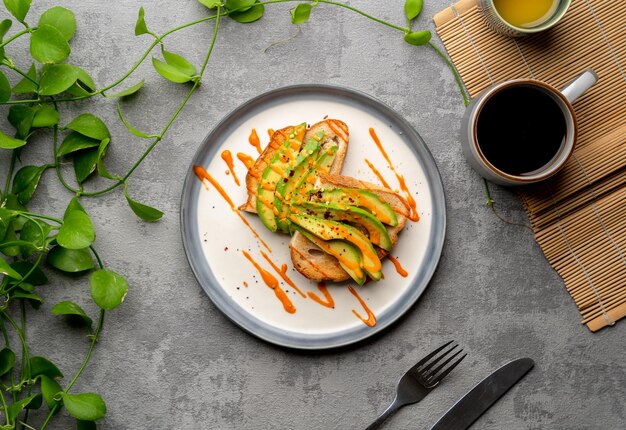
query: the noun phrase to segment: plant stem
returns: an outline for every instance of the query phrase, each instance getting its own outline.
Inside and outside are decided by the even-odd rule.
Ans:
[[[7,178],[5,184],[4,196],[6,197],[9,194],[11,181],[13,174],[14,169],[17,156],[16,150],[13,150],[11,156],[9,167],[7,174]]]
[[[77,193],[79,190],[75,189],[66,182],[63,176],[61,171],[61,167],[57,153],[58,145],[58,125],[55,124],[53,128],[53,155],[54,163],[56,174],[59,180],[64,187],[68,190],[73,193]],[[58,111],[58,109],[55,101],[54,105],[56,110]]]
[[[63,392],[68,393],[70,389],[75,383],[86,367],[94,348],[98,338],[100,332],[103,325],[104,319],[105,311],[101,309],[96,329],[92,337],[92,340],[89,349],[85,358],[81,366],[73,378]],[[49,413],[46,417],[45,420],[39,430],[44,430],[58,409],[60,404],[56,403],[52,408]]]
[[[10,425],[10,421],[8,411],[7,405],[6,401],[4,397],[4,392],[0,392],[0,398],[5,417],[5,423],[8,427]]]
[[[216,19],[214,27],[213,34],[210,46],[199,73],[200,78],[195,81],[185,97],[173,115],[157,137],[135,163],[123,178],[114,184],[102,190],[83,193],[84,196],[92,197],[104,194],[116,188],[126,182],[126,181],[160,141],[177,118],[188,101],[193,94],[200,83],[200,80],[205,71],[212,53],[217,37],[221,15],[218,7],[218,13],[215,15]]]
[[[13,212],[18,214],[21,216],[37,218],[45,219],[51,221],[61,224],[63,224],[63,221],[57,218],[52,217],[40,214],[32,213],[30,212],[13,210]]]
[[[36,80],[34,80],[25,72],[24,72],[18,68],[11,64],[6,62],[7,61],[3,61],[1,64],[5,66],[19,74],[23,77],[28,80],[34,84],[38,87],[39,86]]]
[[[2,332],[6,347],[10,349],[10,341],[8,336],[8,332],[3,319],[1,317],[0,319],[0,329]],[[14,368],[11,368],[9,379],[11,386],[14,386]],[[12,395],[14,402],[17,401],[17,394],[14,390],[12,394]]]
[[[469,102],[469,99],[464,87],[460,76],[456,68],[445,54],[435,45],[429,41],[428,44],[431,48],[435,50],[438,55],[445,61],[449,68],[452,72],[455,78],[455,80],[459,88],[463,98],[465,106],[468,106]]]
[[[18,32],[11,37],[5,41],[0,43],[0,48],[2,48],[10,43],[14,40],[20,37],[25,34],[33,31],[37,29],[38,28],[25,28],[25,29]]]
[[[96,258],[97,261],[100,268],[101,269],[105,268],[104,267],[103,263],[100,257],[93,246],[90,245],[89,247],[92,252]]]
[[[26,380],[30,380],[30,364],[28,348],[26,344],[25,340],[19,327],[9,314],[4,310],[0,311],[0,312],[8,322],[12,325],[18,336],[20,340],[22,346],[23,354],[23,359],[25,359],[25,369],[22,369],[22,372],[25,374]],[[20,378],[21,382],[24,378]]]

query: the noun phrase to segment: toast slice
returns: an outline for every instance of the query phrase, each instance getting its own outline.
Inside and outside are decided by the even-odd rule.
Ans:
[[[304,138],[304,142],[308,141],[316,132],[324,131],[324,137],[321,143],[321,148],[324,149],[333,144],[337,144],[337,151],[333,162],[328,173],[337,175],[340,173],[347,152],[349,135],[347,126],[344,122],[334,119],[327,119],[311,126],[307,131]],[[259,178],[277,151],[282,145],[293,128],[294,127],[288,127],[275,131],[268,145],[257,159],[255,163],[249,170],[246,176],[246,187],[248,195],[247,201],[239,207],[239,210],[256,213],[256,196],[259,182]]]
[[[304,276],[315,281],[321,281],[342,282],[350,279],[349,275],[340,265],[338,260],[315,245],[299,232],[295,232],[289,244],[290,248],[291,258],[295,268]],[[389,235],[393,246],[397,243],[399,234],[404,227],[410,214],[410,206],[404,198],[391,190],[380,186],[353,178],[334,174],[320,174],[318,185],[322,188],[354,188],[365,189],[372,192],[389,204],[396,214],[398,223],[395,227],[386,226]],[[383,258],[388,255],[388,251],[376,247],[379,258]]]

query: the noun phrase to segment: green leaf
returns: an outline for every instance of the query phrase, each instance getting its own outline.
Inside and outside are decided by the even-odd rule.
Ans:
[[[5,7],[18,21],[23,22],[29,10],[31,4],[31,0],[4,0]]]
[[[84,182],[95,170],[97,165],[98,159],[98,152],[94,147],[93,149],[89,149],[78,152],[74,155],[74,169],[76,177],[77,182],[80,183]]]
[[[124,192],[129,205],[133,212],[144,221],[153,222],[159,220],[163,216],[163,212],[159,211],[159,210],[144,204],[138,202],[134,200],[129,196],[128,192],[128,188],[127,184],[124,188]]]
[[[56,380],[44,375],[40,375],[41,390],[42,394],[49,409],[51,409],[59,402],[54,399],[55,395],[64,390]]]
[[[138,14],[138,18],[136,22],[135,29],[135,35],[137,36],[150,33],[145,22],[144,16],[145,12],[143,7],[140,7]]]
[[[63,315],[76,316],[81,320],[88,326],[91,332],[93,323],[92,320],[79,305],[73,302],[69,301],[64,301],[59,303],[58,303],[52,307],[51,312],[55,315]]]
[[[86,213],[86,211],[82,205],[81,204],[78,197],[74,196],[71,200],[66,209],[64,213],[64,217],[68,215],[71,212],[77,210],[82,211]]]
[[[121,276],[109,270],[101,269],[95,271],[90,277],[91,294],[94,301],[99,307],[105,310],[112,310],[122,303],[128,291],[128,285],[126,280]]]
[[[13,22],[9,19],[4,19],[4,20],[0,22],[0,40],[4,39],[3,38],[11,27]]]
[[[423,0],[406,0],[404,7],[405,14],[408,20],[412,20],[418,16],[421,13],[423,5]]]
[[[304,23],[308,21],[310,16],[311,10],[313,6],[310,4],[304,3],[300,3],[302,4],[297,5],[295,9],[292,10],[292,24],[300,24]]]
[[[404,36],[404,40],[408,43],[415,46],[421,46],[427,44],[430,40],[432,36],[430,31],[426,30],[421,31],[413,32],[407,32]]]
[[[88,249],[71,250],[58,246],[56,246],[48,253],[47,262],[54,267],[68,273],[77,273],[92,269],[95,267],[92,257]]]
[[[221,4],[221,0],[198,0],[198,1],[209,9],[213,9],[220,5]]]
[[[157,72],[166,79],[172,82],[177,83],[183,83],[191,81],[191,77],[182,73],[172,66],[153,57],[152,60],[153,65]]]
[[[143,138],[152,138],[157,137],[154,135],[149,135],[141,131],[136,128],[126,120],[122,114],[121,109],[120,102],[118,102],[117,107],[117,111],[120,119],[129,132],[138,137]]]
[[[106,413],[106,405],[102,398],[97,394],[93,393],[71,394],[63,393],[62,396],[64,407],[72,417],[81,420],[92,421],[96,421],[104,417]]]
[[[69,44],[62,33],[56,28],[48,24],[45,24],[38,27],[31,35],[30,48],[31,56],[36,60],[42,63],[59,63],[67,59],[71,51]]]
[[[119,98],[129,96],[135,93],[144,86],[144,79],[141,79],[141,81],[127,89],[115,94],[111,95],[107,95],[106,97],[111,98]]]
[[[20,289],[15,289],[10,294],[11,298],[16,299],[23,299],[28,300],[35,309],[39,309],[39,308],[43,302],[43,298],[36,294],[32,293],[28,293],[20,291]]]
[[[37,356],[31,356],[30,359],[31,377],[34,378],[40,375],[44,375],[50,378],[63,378],[63,374],[58,368],[58,367],[45,357]]]
[[[4,19],[4,20],[0,22],[0,42],[2,42],[3,37],[4,37],[12,25],[12,21],[9,19]],[[0,62],[5,56],[5,54],[4,47],[0,47]]]
[[[11,264],[11,267],[22,276],[25,277],[24,281],[29,283],[38,286],[46,284],[48,280],[45,274],[37,267],[33,267],[33,263],[25,261],[18,261]],[[32,269],[32,272],[26,278],[26,276]]]
[[[60,118],[58,111],[53,107],[49,105],[43,105],[36,109],[32,124],[32,127],[51,127],[58,123]]]
[[[96,147],[100,145],[100,141],[95,139],[90,138],[79,133],[73,131],[65,137],[62,143],[57,152],[58,157],[64,156],[73,152],[84,149]]]
[[[63,92],[67,90],[75,83],[78,78],[78,71],[76,67],[68,64],[55,64],[46,67],[42,74],[39,84],[39,94],[46,96],[55,95]]]
[[[13,180],[12,192],[17,195],[18,199],[21,204],[27,204],[32,198],[42,175],[46,169],[46,166],[23,166],[16,174]]]
[[[23,146],[26,144],[26,140],[23,140],[10,137],[5,134],[0,130],[0,148],[5,149],[15,149]]]
[[[195,66],[183,57],[178,54],[164,50],[161,51],[167,64],[175,67],[181,72],[190,76],[194,76],[197,72]]]
[[[74,168],[77,181],[80,183],[84,182],[95,170],[97,165],[99,164],[106,153],[106,150],[110,142],[110,138],[105,138],[98,144],[98,148],[91,148],[77,152],[74,157]]]
[[[44,12],[39,19],[39,28],[43,25],[49,25],[56,28],[63,36],[66,41],[71,40],[75,32],[76,26],[75,18],[73,12],[68,9],[58,6],[56,6]]]
[[[23,283],[20,283],[18,288],[20,291],[27,292],[34,292],[36,287],[35,286],[31,284],[26,282],[21,282]],[[14,281],[9,284],[14,285],[20,281]]]
[[[67,249],[71,249],[76,250],[85,248],[92,244],[95,239],[95,233],[93,225],[89,217],[84,211],[76,210],[70,212],[66,215],[56,238],[59,245]]]
[[[101,119],[92,114],[81,114],[69,123],[65,128],[73,130],[85,136],[93,138],[93,139],[102,140],[110,137],[109,130]]]
[[[0,257],[0,274],[3,274],[8,276],[8,277],[20,280],[22,279],[22,276],[9,265],[4,258]]]
[[[4,206],[7,209],[27,212],[28,211],[26,207],[21,204],[17,198],[17,196],[13,194],[5,195]],[[0,218],[2,218],[2,208],[0,208]]]
[[[109,172],[104,164],[103,160],[99,160],[97,164],[97,168],[98,174],[102,177],[113,180],[121,180],[121,178],[112,174]]]
[[[15,215],[8,210],[4,208],[0,208],[0,241],[3,241],[4,239],[10,224],[15,217]]]
[[[66,91],[69,93],[77,97],[82,96],[86,96],[95,92],[96,86],[91,76],[80,67],[74,66],[76,70],[77,74],[77,81]]]
[[[27,75],[30,79],[24,78],[13,87],[13,92],[19,94],[33,93],[37,92],[38,86],[31,81],[36,81],[37,76],[35,64],[32,64],[28,70]]]
[[[238,22],[243,23],[250,23],[259,20],[263,16],[265,9],[264,5],[257,2],[254,6],[247,10],[242,12],[238,11],[229,13],[229,17]]]
[[[3,103],[9,100],[11,95],[11,86],[8,80],[2,71],[0,71],[0,103]]]
[[[225,8],[227,11],[231,11],[235,10],[239,12],[242,12],[250,10],[252,6],[256,3],[256,0],[227,0],[225,4]]]
[[[13,403],[8,407],[7,415],[10,420],[14,421],[22,410],[26,408],[31,409],[36,409],[41,406],[41,394],[36,394],[31,396]]]
[[[6,242],[10,242],[17,241],[16,229],[17,225],[16,224],[16,220],[15,220],[9,224],[4,240]],[[0,250],[0,252],[7,256],[11,257],[15,257],[19,255],[20,251],[19,245],[11,245],[7,246],[3,245]]]
[[[4,347],[0,352],[0,376],[4,375],[12,369],[15,363],[16,357],[15,353],[11,349]]]
[[[22,105],[14,105],[9,108],[8,121],[15,127],[17,131],[17,137],[23,138],[27,137],[30,131],[32,124],[33,119],[36,112],[34,108],[29,107]]]

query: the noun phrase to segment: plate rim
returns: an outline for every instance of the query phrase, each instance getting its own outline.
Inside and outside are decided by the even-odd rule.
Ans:
[[[192,157],[186,174],[181,193],[180,206],[180,230],[185,256],[197,283],[218,310],[240,329],[266,342],[290,349],[316,351],[335,349],[355,344],[376,335],[393,325],[415,305],[430,283],[440,262],[447,230],[447,202],[441,174],[432,153],[417,130],[401,115],[379,99],[361,91],[344,86],[325,84],[297,84],[274,88],[244,101],[221,118],[206,135]],[[275,327],[275,332],[264,333],[256,331],[237,318],[240,312],[231,312],[226,308],[210,293],[211,289],[205,287],[193,262],[192,251],[187,235],[186,217],[190,216],[186,210],[191,191],[191,181],[196,180],[192,170],[206,150],[207,146],[217,132],[229,126],[238,116],[255,107],[262,101],[273,96],[289,95],[296,91],[312,93],[318,92],[325,96],[331,93],[337,97],[342,98],[348,95],[367,100],[379,114],[391,117],[414,135],[408,140],[415,151],[423,150],[426,159],[419,160],[424,169],[433,201],[432,216],[440,218],[438,224],[435,219],[428,235],[433,237],[435,243],[430,256],[431,262],[425,273],[412,281],[408,289],[416,288],[417,292],[383,324],[377,324],[362,335],[352,337],[339,342],[325,343],[319,341],[325,337],[319,336],[314,344],[307,344],[287,341],[279,335],[286,330]],[[441,196],[440,202],[434,197]],[[248,312],[252,318],[257,318]],[[434,168],[432,172],[426,171]],[[433,234],[433,229],[438,231]]]

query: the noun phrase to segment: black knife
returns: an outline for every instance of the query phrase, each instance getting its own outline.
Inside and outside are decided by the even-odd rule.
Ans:
[[[534,365],[534,361],[529,358],[521,358],[512,361],[499,368],[479,383],[467,393],[448,410],[430,430],[466,430],[490,407],[525,375]]]

